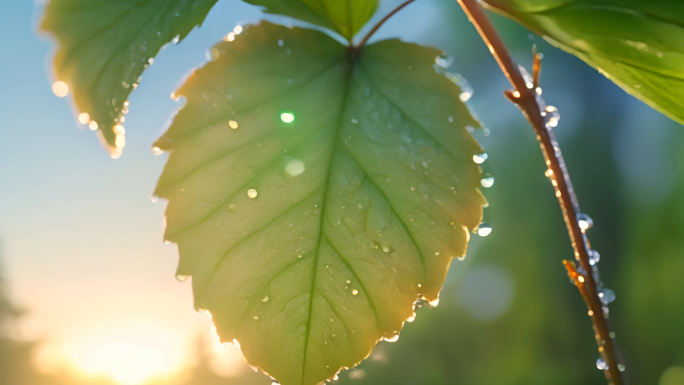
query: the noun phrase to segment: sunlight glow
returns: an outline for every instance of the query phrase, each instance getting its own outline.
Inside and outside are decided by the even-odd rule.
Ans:
[[[147,348],[121,343],[111,343],[104,346],[98,353],[93,356],[90,369],[95,373],[105,374],[118,383],[125,385],[135,385],[143,382],[153,376],[161,374],[167,371],[167,366],[161,352],[157,349]]]

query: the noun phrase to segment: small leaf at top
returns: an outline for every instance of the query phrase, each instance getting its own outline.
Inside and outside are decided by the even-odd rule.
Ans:
[[[115,0],[99,1],[77,0],[53,0],[47,5],[41,29],[54,35],[59,44],[54,60],[55,80],[73,94],[74,100],[79,113],[79,121],[97,131],[114,157],[120,155],[125,143],[123,117],[128,108],[128,97],[132,90],[138,86],[142,72],[147,67],[164,44],[181,40],[197,25],[201,23],[217,0]]]
[[[543,36],[551,43],[575,55],[597,69],[629,93],[678,122],[684,123],[684,3],[680,0],[484,0],[489,8],[519,22],[531,30]]]
[[[180,256],[178,276],[191,276],[196,307],[210,311],[222,341],[238,341],[247,361],[286,385],[316,385],[363,360],[381,337],[394,341],[406,320],[412,317],[417,300],[436,302],[452,259],[465,253],[470,230],[479,226],[485,201],[479,191],[480,171],[472,156],[483,152],[467,130],[479,125],[459,98],[462,90],[433,66],[440,51],[394,40],[383,41],[363,48],[357,56],[349,56],[349,48],[318,31],[265,24],[248,28],[233,41],[217,44],[218,59],[192,74],[178,93],[187,97],[187,103],[156,146],[171,153],[155,194],[168,199],[166,238],[178,244]]]
[[[269,13],[285,15],[325,27],[340,34],[350,42],[354,36],[368,21],[374,13],[378,4],[378,0],[244,0],[249,3],[264,6]]]

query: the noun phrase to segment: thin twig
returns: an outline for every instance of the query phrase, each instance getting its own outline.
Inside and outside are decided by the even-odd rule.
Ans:
[[[585,234],[579,223],[578,216],[581,212],[565,163],[551,126],[548,125],[538,102],[537,83],[540,70],[540,58],[535,52],[533,81],[526,79],[512,58],[507,48],[483,11],[475,0],[457,0],[475,26],[504,73],[516,91],[506,91],[506,96],[520,108],[535,132],[549,169],[546,175],[550,177],[555,188],[575,253],[581,268],[575,268],[575,263],[564,261],[565,266],[586,302],[593,324],[600,355],[608,366],[604,373],[610,385],[626,385],[624,366],[619,362],[613,334],[608,321],[608,308],[604,307],[599,297],[599,280],[597,267],[590,264],[590,246]]]
[[[392,11],[388,14],[375,25],[364,37],[356,46],[352,45],[350,51],[352,54],[354,57],[358,52],[368,41],[373,34],[375,34],[384,23],[401,10],[415,0],[407,0]]]

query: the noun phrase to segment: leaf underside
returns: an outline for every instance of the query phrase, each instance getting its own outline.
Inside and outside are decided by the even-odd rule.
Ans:
[[[165,43],[182,40],[196,25],[200,25],[217,0],[122,0],[100,1],[76,0],[51,0],[46,9],[40,29],[55,36],[59,44],[54,60],[55,79],[66,83],[69,87],[79,112],[89,114],[91,120],[97,123],[98,131],[104,143],[114,153],[120,153],[121,141],[117,144],[114,126],[120,122],[128,107],[124,105],[130,93],[139,83],[141,74]]]
[[[459,98],[460,88],[432,68],[439,51],[390,39],[364,48],[351,60],[348,47],[317,31],[263,23],[248,28],[233,41],[216,44],[214,61],[192,74],[177,94],[187,96],[187,105],[180,111],[166,134],[154,145],[171,153],[155,194],[168,199],[166,238],[178,244],[180,256],[178,275],[191,276],[196,308],[210,311],[222,341],[238,341],[246,359],[285,385],[314,385],[334,376],[341,368],[353,367],[366,357],[380,338],[392,339],[413,314],[416,300],[436,301],[452,258],[464,255],[470,230],[479,226],[485,201],[479,191],[480,170],[471,157],[483,152],[467,130],[479,125]]]
[[[543,36],[552,44],[578,57],[597,69],[632,95],[673,119],[684,124],[684,2],[676,0],[485,0],[491,9],[517,21],[533,31]]]

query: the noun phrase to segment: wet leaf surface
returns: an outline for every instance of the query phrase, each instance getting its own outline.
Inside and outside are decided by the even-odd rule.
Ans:
[[[264,23],[249,27],[233,41],[214,46],[214,60],[192,74],[178,93],[188,100],[156,147],[171,153],[155,194],[168,200],[166,237],[180,247],[179,277],[191,276],[196,308],[210,311],[222,341],[238,341],[246,359],[285,385],[315,385],[362,361],[381,338],[395,340],[405,320],[412,318],[416,301],[435,304],[452,258],[464,255],[470,230],[479,226],[485,201],[479,191],[481,174],[472,157],[483,152],[467,130],[479,125],[459,98],[462,90],[433,66],[441,51],[393,40],[383,41],[364,48],[358,55],[350,55],[349,49],[321,32]]]

